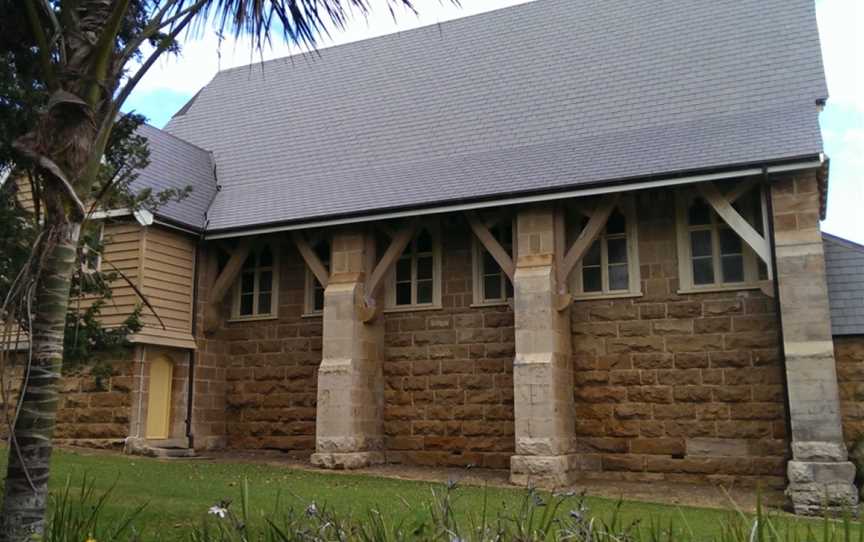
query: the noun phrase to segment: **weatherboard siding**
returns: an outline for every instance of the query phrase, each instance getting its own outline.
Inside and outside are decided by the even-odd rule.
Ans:
[[[164,324],[169,330],[191,334],[195,241],[186,234],[158,227],[148,227],[145,233],[142,267],[142,290]],[[142,319],[146,326],[161,329],[160,323],[151,311],[145,311]]]

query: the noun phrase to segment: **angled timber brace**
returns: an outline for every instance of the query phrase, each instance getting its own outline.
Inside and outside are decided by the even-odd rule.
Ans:
[[[769,279],[773,278],[770,244],[766,236],[761,235],[752,227],[748,221],[739,214],[732,204],[743,195],[753,188],[755,181],[747,181],[738,185],[726,194],[722,193],[713,182],[704,182],[697,185],[697,189],[700,194],[726,223],[756,254],[767,266]]]
[[[377,293],[382,284],[384,278],[412,240],[419,226],[419,221],[415,218],[404,223],[397,229],[388,231],[392,234],[390,243],[380,260],[376,264],[373,257],[374,253],[371,242],[367,246],[367,269],[373,269],[368,275],[365,285],[365,294],[364,305],[361,309],[360,319],[365,323],[370,322],[376,318],[380,309],[376,306],[375,299]]]
[[[221,305],[225,295],[231,288],[250,252],[252,243],[248,240],[242,240],[231,252],[231,257],[215,281],[211,289],[207,306],[205,310],[204,326],[205,332],[212,332],[219,326],[221,319],[220,320]]]

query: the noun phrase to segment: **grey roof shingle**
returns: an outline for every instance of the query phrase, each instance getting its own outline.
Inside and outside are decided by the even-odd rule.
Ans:
[[[157,215],[201,231],[205,227],[207,211],[212,202],[217,190],[214,167],[211,153],[153,126],[143,124],[138,128],[137,133],[147,138],[150,154],[150,163],[139,175],[132,185],[132,189],[148,187],[155,192],[171,188],[183,189],[187,186],[193,186],[190,195],[179,202],[170,202],[157,209]]]
[[[864,335],[864,246],[846,240],[829,234],[823,234],[828,288],[832,326],[833,335]]]
[[[165,129],[215,154],[220,188],[209,211],[208,232],[493,197],[505,194],[540,192],[655,175],[814,156],[822,151],[816,101],[827,98],[813,0],[540,0],[530,3],[402,33],[220,72]]]

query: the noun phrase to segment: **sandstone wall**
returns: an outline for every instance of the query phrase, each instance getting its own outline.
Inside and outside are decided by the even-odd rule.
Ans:
[[[514,346],[512,309],[506,305],[472,308],[472,233],[461,219],[447,218],[442,225],[442,309],[385,313],[386,360],[383,367],[386,381],[384,421],[388,461],[428,465],[464,466],[473,465],[494,468],[506,468],[514,449],[513,396],[513,368]]]
[[[597,470],[591,476],[631,479],[717,480],[753,482],[757,476],[781,486],[788,445],[782,368],[775,300],[758,289],[679,295],[673,192],[655,190],[638,195],[639,247],[643,296],[634,298],[574,302],[571,312],[578,449]],[[442,309],[385,313],[385,444],[388,461],[441,466],[475,465],[505,469],[514,450],[513,395],[513,315],[511,306],[472,307],[471,231],[460,217],[442,217]],[[280,250],[279,314],[278,319],[224,323],[221,329],[199,342],[195,408],[196,439],[224,437],[231,448],[272,448],[304,454],[314,451],[317,368],[321,359],[321,318],[304,316],[305,266],[292,244],[285,241]],[[206,288],[198,294],[202,306],[206,299]]]
[[[639,245],[643,297],[574,303],[572,320],[577,412],[576,430],[581,452],[597,457],[596,466],[604,471],[599,477],[644,480],[663,478],[683,481],[759,477],[781,486],[787,452],[784,389],[775,301],[758,290],[682,295],[676,294],[678,288],[673,193],[656,191],[638,195]]]
[[[836,360],[840,395],[844,437],[849,446],[853,445],[857,440],[864,436],[864,335],[848,336],[834,337]]]
[[[273,319],[239,322],[226,322],[214,336],[217,344],[205,344],[201,359],[207,360],[196,369],[196,379],[207,379],[206,389],[212,393],[208,401],[212,408],[202,414],[210,421],[214,434],[223,420],[219,418],[218,397],[220,378],[224,373],[224,421],[227,446],[232,448],[273,449],[311,453],[314,449],[317,368],[321,361],[322,322],[320,317],[304,317],[305,265],[291,242],[284,242],[280,246],[278,317]]]
[[[106,448],[110,447],[121,448],[130,430],[130,418],[134,385],[134,348],[108,362],[112,375],[106,375],[97,381],[89,366],[64,373],[62,380],[55,435],[58,444]],[[7,388],[8,408],[13,408],[21,388],[24,373],[22,359],[19,355],[15,364],[4,377]],[[4,423],[0,433],[5,437],[8,432]]]

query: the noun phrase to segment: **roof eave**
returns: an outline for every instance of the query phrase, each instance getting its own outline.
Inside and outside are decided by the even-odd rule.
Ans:
[[[205,231],[204,236],[206,240],[230,238],[340,225],[355,222],[364,222],[422,215],[429,215],[484,208],[589,196],[610,193],[745,177],[755,175],[822,168],[826,159],[822,153],[757,164],[744,164],[698,171],[671,173],[656,176],[608,181],[590,184],[577,188],[571,186],[550,191],[522,193],[508,193],[482,198],[444,202],[435,205],[382,209],[360,213],[321,216],[306,220],[287,221]]]

